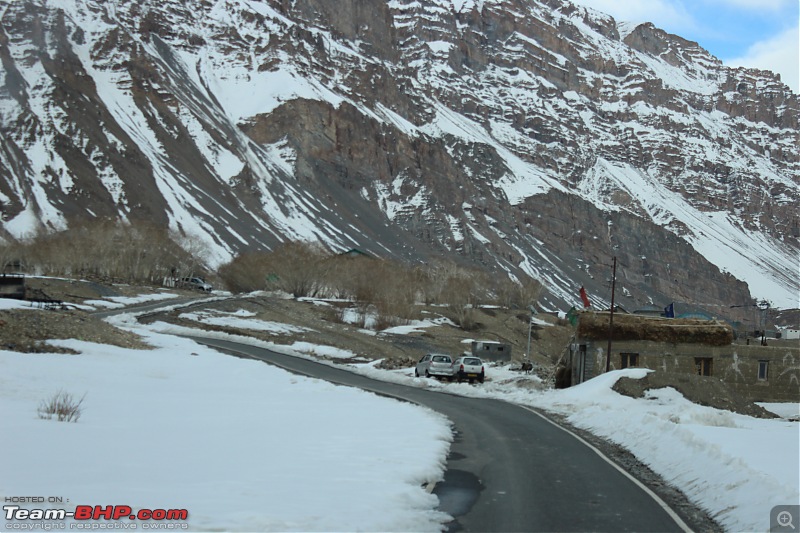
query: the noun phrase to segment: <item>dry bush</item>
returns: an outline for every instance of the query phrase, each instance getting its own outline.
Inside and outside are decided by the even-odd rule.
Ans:
[[[276,282],[280,288],[296,297],[314,297],[319,295],[320,290],[323,286],[329,253],[318,244],[305,242],[291,242],[280,245],[272,252],[271,271],[277,278]]]
[[[59,391],[49,398],[41,402],[37,410],[39,418],[49,420],[55,417],[57,421],[77,422],[82,413],[82,405],[86,395],[85,393],[80,399],[77,399],[70,394],[64,391]]]
[[[492,284],[488,274],[483,271],[461,267],[453,263],[443,262],[438,262],[429,267],[426,272],[426,302],[446,305],[453,315],[453,319],[463,330],[472,331],[478,328],[476,308],[491,301],[490,297]]]
[[[330,257],[326,264],[324,288],[327,294],[340,298],[353,301],[365,322],[371,317],[376,321],[372,327],[378,329],[403,324],[418,317],[419,311],[416,304],[420,299],[425,297],[428,282],[426,269],[372,257],[340,255]]]
[[[304,296],[336,297],[354,302],[364,326],[372,317],[378,330],[405,323],[418,317],[417,302],[421,300],[448,305],[455,316],[455,321],[464,329],[471,330],[477,327],[475,308],[490,301],[490,295],[495,291],[486,272],[461,267],[449,262],[438,262],[430,266],[414,267],[373,257],[330,254],[316,244],[293,242],[282,245],[271,252],[256,252],[241,254],[230,263],[220,268],[219,274],[229,289],[236,292],[250,291],[267,288],[280,289],[299,297]],[[531,287],[541,288],[532,283],[515,288],[516,298],[527,298],[536,291],[524,292]],[[342,321],[340,316],[331,319]]]
[[[325,274],[325,287],[329,295],[362,303],[366,306],[376,301],[376,294],[379,283],[375,271],[382,267],[383,261],[376,258],[357,256],[353,257],[337,255],[329,258],[326,265]]]
[[[535,279],[526,276],[519,281],[504,277],[499,278],[495,283],[493,289],[498,305],[510,309],[526,309],[537,302],[543,289],[542,283]]]
[[[346,323],[345,318],[345,314],[347,311],[347,307],[332,306],[323,308],[321,313],[322,319],[328,322],[343,324]]]
[[[336,256],[329,259],[325,273],[325,286],[329,293],[338,297],[354,301],[365,324],[370,315],[375,318],[375,328],[380,329],[406,323],[417,316],[416,298],[420,290],[415,269],[377,258],[340,256]]]
[[[131,224],[108,220],[74,221],[68,229],[54,233],[42,233],[25,242],[19,244],[19,258],[29,269],[38,274],[60,276],[79,276],[89,278],[98,278],[113,281],[154,283],[171,274],[183,275],[200,269],[202,257],[196,257],[176,243],[164,229],[148,224]],[[182,239],[186,245],[191,244],[191,239]]]
[[[238,255],[230,262],[220,267],[218,274],[227,288],[233,292],[250,292],[267,289],[267,279],[271,271],[271,264],[272,256],[270,252],[246,252]]]
[[[460,266],[453,262],[440,260],[425,267],[424,271],[417,274],[424,293],[424,298],[426,303],[450,304],[453,297],[453,290],[457,285],[460,290],[468,290],[468,301],[477,306],[491,301],[492,287],[493,283],[488,273],[482,270]]]
[[[16,272],[23,266],[20,261],[21,253],[21,246],[15,242],[5,242],[0,240],[0,273],[7,272]]]
[[[206,271],[206,266],[209,262],[211,251],[208,244],[196,237],[179,233],[171,230],[168,235],[169,241],[176,244],[180,252],[179,263],[179,270],[178,277],[190,277]]]
[[[417,317],[418,310],[416,306],[417,296],[420,291],[414,271],[402,266],[387,263],[384,267],[383,271],[378,273],[381,284],[377,299],[375,303],[379,316],[388,317],[393,317],[393,325],[403,324]]]
[[[438,260],[425,267],[424,272],[424,282],[422,286],[424,300],[426,304],[441,303],[443,299],[442,294],[449,279],[458,275],[460,268],[452,262]]]
[[[378,259],[362,256],[352,256],[335,254],[325,259],[325,266],[324,270],[325,276],[321,283],[321,290],[329,297],[346,300],[356,300],[370,290],[371,284],[363,278],[369,276],[370,270]]]
[[[246,292],[269,289],[286,291],[296,297],[318,296],[324,286],[324,281],[328,263],[329,253],[315,243],[299,242],[290,242],[281,245],[269,252],[246,252],[238,255],[229,263],[220,267],[219,274],[228,289],[235,292]]]
[[[464,274],[451,277],[446,282],[441,293],[441,298],[447,303],[448,309],[454,314],[454,320],[460,327],[466,331],[474,331],[477,327],[477,323],[475,310],[477,306],[476,287],[476,280],[468,275]]]

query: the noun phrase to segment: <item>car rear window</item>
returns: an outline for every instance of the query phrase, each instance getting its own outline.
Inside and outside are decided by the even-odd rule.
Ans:
[[[446,356],[434,356],[432,360],[435,362],[447,362],[447,363],[451,362],[451,361],[450,357]]]
[[[469,365],[481,365],[482,363],[480,359],[474,358],[467,358],[464,360],[464,364]]]

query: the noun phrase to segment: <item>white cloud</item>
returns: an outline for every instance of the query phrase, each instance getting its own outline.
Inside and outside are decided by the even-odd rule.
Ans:
[[[786,8],[793,2],[797,0],[710,0],[710,2],[715,4],[720,5],[724,8],[764,11],[771,11],[776,12]]]
[[[755,43],[749,47],[744,56],[723,60],[726,65],[770,70],[781,75],[782,81],[788,85],[794,93],[800,94],[800,70],[798,66],[800,62],[800,29],[796,26],[769,39]]]
[[[693,17],[681,2],[673,0],[629,0],[622,2],[618,0],[571,0],[577,4],[590,7],[613,16],[619,22],[623,21],[639,23],[650,22],[659,27],[672,32],[684,28],[696,27],[696,23]]]

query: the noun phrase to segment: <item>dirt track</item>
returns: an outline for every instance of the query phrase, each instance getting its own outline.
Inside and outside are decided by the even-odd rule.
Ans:
[[[452,324],[446,307],[420,306],[419,317],[443,322],[439,325],[401,334],[369,331],[354,325],[344,323],[339,319],[341,307],[349,305],[342,302],[319,302],[290,299],[274,295],[254,298],[237,298],[200,304],[203,310],[227,313],[244,310],[255,314],[256,319],[290,324],[306,329],[301,333],[281,334],[207,325],[202,327],[242,335],[246,335],[281,344],[301,342],[331,346],[352,352],[357,357],[371,360],[384,359],[388,366],[409,365],[427,352],[440,352],[458,354],[470,350],[470,341],[474,339],[500,340],[511,343],[515,360],[523,355],[527,346],[527,314],[521,320],[517,311],[486,309],[479,312],[480,328],[476,331],[466,332]],[[542,365],[550,365],[552,357],[560,354],[570,335],[569,328],[555,325],[551,327],[538,327],[533,331],[532,358]],[[173,312],[161,313],[147,317],[147,321],[160,320],[197,328],[198,323],[180,315],[196,310],[194,306]]]

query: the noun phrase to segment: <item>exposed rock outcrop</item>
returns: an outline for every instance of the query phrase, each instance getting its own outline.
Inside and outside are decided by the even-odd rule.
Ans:
[[[20,238],[31,231],[59,229],[74,219],[101,217],[154,221],[204,241],[216,264],[245,249],[270,247],[284,239],[315,239],[337,248],[356,247],[417,262],[444,255],[516,276],[535,275],[550,289],[544,305],[560,309],[576,300],[575,288],[583,285],[608,303],[607,264],[619,257],[628,306],[681,298],[719,310],[760,296],[785,307],[797,290],[799,177],[798,98],[771,72],[727,68],[698,45],[647,24],[624,32],[613,18],[557,0],[507,0],[503,2],[271,0],[257,3],[166,0],[160,3],[22,0],[6,5],[0,27],[0,195],[3,239]]]

